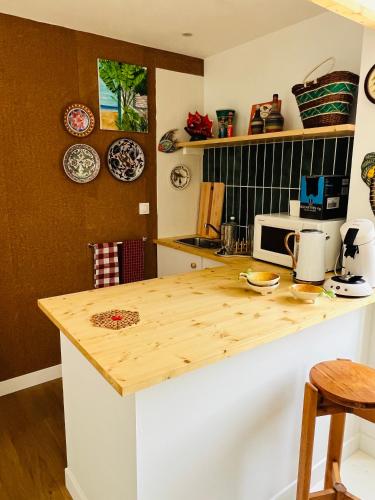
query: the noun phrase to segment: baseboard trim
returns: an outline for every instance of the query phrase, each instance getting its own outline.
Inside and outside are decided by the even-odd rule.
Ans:
[[[316,491],[319,487],[319,483],[323,480],[325,471],[325,467],[326,459],[324,458],[313,466],[312,473],[312,477],[311,484],[313,485],[311,491]],[[359,449],[361,437],[359,433],[354,436],[345,442],[343,448],[343,458],[344,460],[348,458],[355,452]],[[295,480],[286,487],[281,491],[269,500],[291,500],[295,499],[296,495],[296,487],[297,481]]]
[[[74,500],[88,500],[71,470],[67,467],[65,470],[65,483],[68,491]],[[320,486],[319,485],[324,478],[326,458],[324,458],[313,466],[311,484],[316,486],[312,486],[312,491],[318,490]],[[363,434],[358,433],[344,443],[343,450],[343,460],[348,458],[360,448],[360,443],[362,440]],[[295,498],[296,492],[296,485],[297,481],[295,480],[276,495],[269,500],[291,500]],[[373,441],[375,447],[375,439],[371,438]]]
[[[0,382],[0,397],[9,394],[37,385],[59,378],[61,378],[62,374],[61,368],[61,364],[44,369],[30,373],[17,377]]]
[[[67,467],[66,469],[65,467],[65,484],[67,489],[73,500],[88,500],[86,496],[82,490],[79,484],[71,470]]]

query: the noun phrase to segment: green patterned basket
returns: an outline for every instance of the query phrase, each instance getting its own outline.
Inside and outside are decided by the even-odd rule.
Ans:
[[[304,128],[308,128],[344,124],[348,123],[352,103],[357,92],[359,80],[359,76],[347,71],[334,71],[316,79],[312,82],[307,82],[293,86],[292,91],[296,98]]]

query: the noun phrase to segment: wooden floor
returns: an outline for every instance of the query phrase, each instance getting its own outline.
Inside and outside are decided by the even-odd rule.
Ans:
[[[72,499],[65,488],[64,472],[66,460],[64,422],[61,380],[56,380],[6,396],[0,397],[0,500],[37,500],[52,499],[57,500]]]

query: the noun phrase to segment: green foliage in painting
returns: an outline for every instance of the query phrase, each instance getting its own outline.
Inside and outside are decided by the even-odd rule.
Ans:
[[[102,80],[110,92],[117,96],[118,114],[118,118],[116,124],[119,130],[142,132],[146,132],[148,128],[147,116],[147,112],[143,114],[136,108],[136,96],[147,96],[147,68],[136,65],[101,59],[99,62],[99,75]]]

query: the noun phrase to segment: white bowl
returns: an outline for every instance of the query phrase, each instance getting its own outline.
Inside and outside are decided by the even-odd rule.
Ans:
[[[294,297],[303,301],[310,302],[314,302],[321,294],[325,290],[320,286],[313,285],[307,284],[295,284],[290,287],[290,290]]]
[[[263,271],[265,272],[259,271],[261,272],[256,272],[240,273],[240,277],[247,279],[248,283],[257,286],[261,286],[265,287],[270,286],[277,284],[280,280],[280,275],[270,272]]]
[[[261,285],[263,286],[258,286],[253,284],[248,281],[247,280],[247,284],[250,289],[259,294],[264,295],[273,293],[279,286],[279,283],[274,284],[274,285],[267,286]]]

